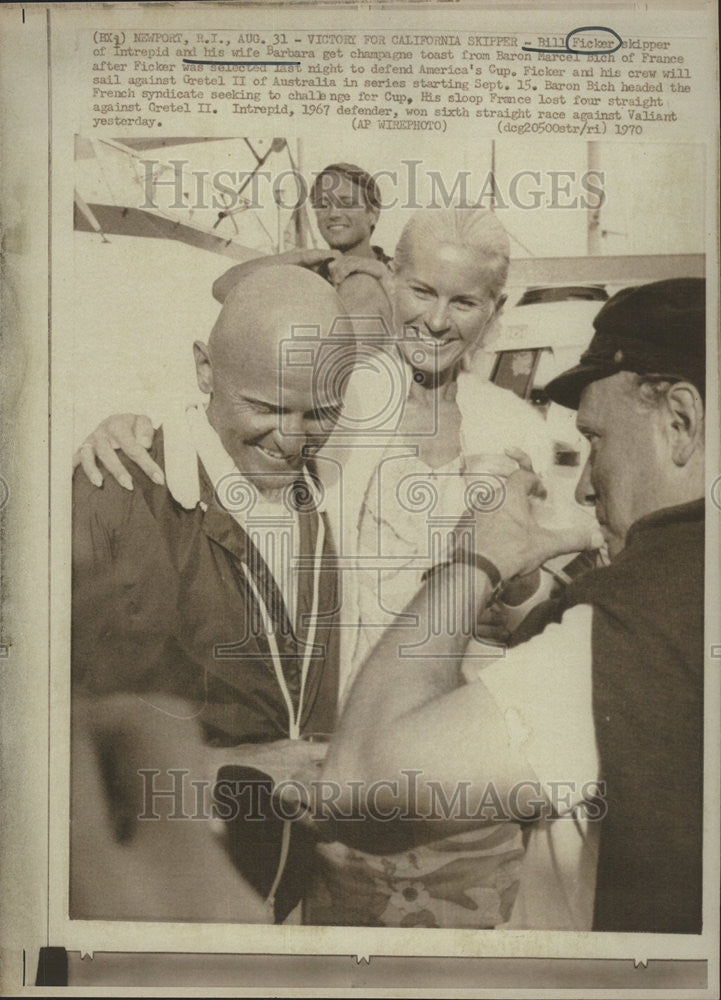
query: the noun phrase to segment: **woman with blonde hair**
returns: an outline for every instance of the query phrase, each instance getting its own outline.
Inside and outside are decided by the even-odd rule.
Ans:
[[[342,465],[345,552],[357,554],[351,587],[345,588],[345,619],[358,621],[347,657],[343,694],[386,627],[398,628],[399,646],[404,642],[397,618],[419,589],[424,571],[447,557],[448,530],[469,504],[469,489],[491,506],[501,496],[503,477],[517,467],[506,451],[518,448],[531,456],[539,470],[549,466],[552,452],[542,419],[517,397],[474,373],[472,359],[492,332],[505,298],[503,291],[509,267],[509,240],[494,214],[475,210],[425,210],[417,211],[406,224],[396,248],[391,279],[394,322],[392,345],[374,356],[362,354],[348,385],[343,419],[349,428],[363,426],[363,447],[347,448]],[[503,823],[385,855],[369,854],[337,843],[319,845],[317,872],[306,901],[305,920],[313,924],[493,928],[507,921],[517,890],[522,850],[519,826]],[[536,587],[536,579],[521,584],[516,595],[506,597],[516,603]],[[334,438],[343,447],[339,428],[324,451],[332,457]],[[347,607],[355,597],[357,609]]]

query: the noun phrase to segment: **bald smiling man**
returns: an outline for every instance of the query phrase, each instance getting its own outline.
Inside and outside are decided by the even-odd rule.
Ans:
[[[108,475],[98,490],[80,472],[73,483],[73,619],[72,634],[74,777],[71,911],[76,917],[259,920],[253,896],[238,910],[238,890],[230,881],[224,898],[204,897],[204,887],[217,880],[217,858],[207,842],[209,824],[168,824],[168,809],[160,809],[161,789],[176,788],[173,770],[188,771],[187,781],[212,781],[222,765],[253,766],[277,779],[312,764],[318,748],[306,735],[333,731],[338,687],[337,572],[312,458],[331,432],[343,402],[337,382],[316,377],[329,343],[341,371],[353,363],[354,345],[340,300],[326,281],[299,267],[270,267],[239,282],[225,302],[207,343],[194,344],[198,385],[209,398],[207,406],[192,406],[155,432],[151,454],[165,472],[166,484],[153,483],[126,459],[135,487],[129,492]],[[270,827],[255,872],[243,867],[254,851],[231,823],[235,860],[261,898],[271,901],[271,918],[283,919],[303,890],[279,879],[288,844],[278,842],[278,869],[269,861]],[[199,812],[194,800],[169,803],[181,817]],[[158,811],[157,824],[137,823]],[[155,900],[148,900],[149,884],[155,885]],[[118,877],[107,878],[109,864]]]

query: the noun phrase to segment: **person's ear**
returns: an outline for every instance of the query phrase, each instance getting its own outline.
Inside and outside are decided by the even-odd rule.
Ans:
[[[207,345],[200,341],[196,341],[193,346],[194,355],[196,370],[197,383],[201,391],[206,394],[212,393],[213,389],[213,372],[209,349]]]
[[[372,233],[374,231],[378,221],[380,215],[380,211],[378,208],[367,206],[366,210],[369,218],[371,231]]]
[[[671,456],[675,464],[680,467],[685,466],[697,448],[703,447],[704,425],[704,406],[698,391],[690,382],[680,382],[670,385],[665,395],[670,423]]]

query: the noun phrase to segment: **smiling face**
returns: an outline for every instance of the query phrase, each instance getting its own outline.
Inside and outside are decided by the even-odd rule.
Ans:
[[[666,428],[667,411],[662,405],[654,406],[644,403],[632,387],[633,376],[626,371],[593,382],[583,390],[576,422],[579,430],[590,442],[590,453],[576,490],[576,498],[579,503],[593,504],[612,559],[624,548],[627,532],[635,521],[664,505],[663,500],[669,490],[665,471],[669,466],[669,440]]]
[[[253,365],[240,365],[232,368],[225,367],[214,375],[212,397],[208,410],[208,418],[237,467],[261,492],[268,493],[283,487],[297,478],[305,463],[326,441],[333,423],[337,420],[343,400],[336,396],[318,399],[311,366],[289,367],[285,365],[264,371]]]
[[[237,467],[263,494],[277,491],[295,480],[307,460],[325,443],[341,411],[343,390],[337,379],[324,379],[318,370],[324,355],[323,339],[343,310],[334,292],[322,279],[299,268],[282,267],[257,272],[248,289],[234,289],[225,303],[208,345],[198,342],[194,346],[199,388],[211,396],[207,412],[209,421]],[[293,338],[293,326],[317,327],[320,338],[300,343]],[[352,339],[346,347],[341,343],[340,353],[353,352]]]
[[[480,344],[500,305],[490,290],[488,269],[481,255],[462,245],[433,243],[420,237],[414,237],[404,263],[395,274],[394,317],[399,349],[410,365],[424,373],[440,374],[455,366],[466,353]]]
[[[327,175],[328,183],[318,194],[313,205],[319,230],[322,236],[331,248],[346,253],[370,252],[370,239],[373,228],[377,222],[379,214],[378,210],[367,205],[360,187],[349,179],[338,174]]]

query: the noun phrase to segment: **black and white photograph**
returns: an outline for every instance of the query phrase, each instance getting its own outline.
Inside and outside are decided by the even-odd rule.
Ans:
[[[484,171],[428,171],[429,196],[422,208],[391,207],[371,171],[344,159],[308,171],[288,140],[141,143],[77,139],[79,188],[75,193],[77,314],[94,326],[101,307],[107,316],[93,353],[73,358],[78,414],[84,385],[109,383],[90,398],[118,405],[79,446],[73,490],[73,776],[70,913],[81,918],[304,922],[349,926],[699,932],[701,911],[703,540],[703,396],[706,388],[703,218],[686,214],[704,185],[702,150],[633,146],[622,151],[641,190],[684,176],[686,198],[656,214],[653,231],[622,209],[639,200],[633,187],[613,214],[619,151],[590,143],[574,209],[559,222],[557,238],[579,250],[547,265],[566,281],[507,286],[510,268],[542,270],[549,248],[525,218],[555,210],[530,208],[577,156],[562,143],[534,153],[523,190],[517,146],[491,142],[474,157],[489,164],[490,207],[475,206]],[[214,208],[213,173],[192,163],[239,162],[244,151],[249,168],[239,191],[276,189],[269,206]],[[131,259],[156,278],[143,294],[143,327],[122,265]],[[194,190],[197,178],[212,182],[200,207],[163,208],[156,197]],[[636,558],[623,557],[630,528],[647,517],[650,529]],[[624,798],[606,799],[611,768],[629,785]],[[440,202],[459,175],[467,192],[459,206]],[[380,244],[387,212],[401,232],[385,250]],[[407,186],[406,164],[384,160],[385,173]],[[182,302],[169,318],[165,306],[182,272]],[[197,383],[176,406],[183,364]],[[654,405],[672,422],[654,436]],[[140,409],[172,411],[156,427]],[[598,853],[606,828],[618,854]],[[644,704],[648,731],[630,724]],[[504,524],[510,489],[519,512]],[[666,787],[674,772],[686,793]],[[678,420],[690,438],[673,441]],[[665,469],[659,441],[672,448]]]

